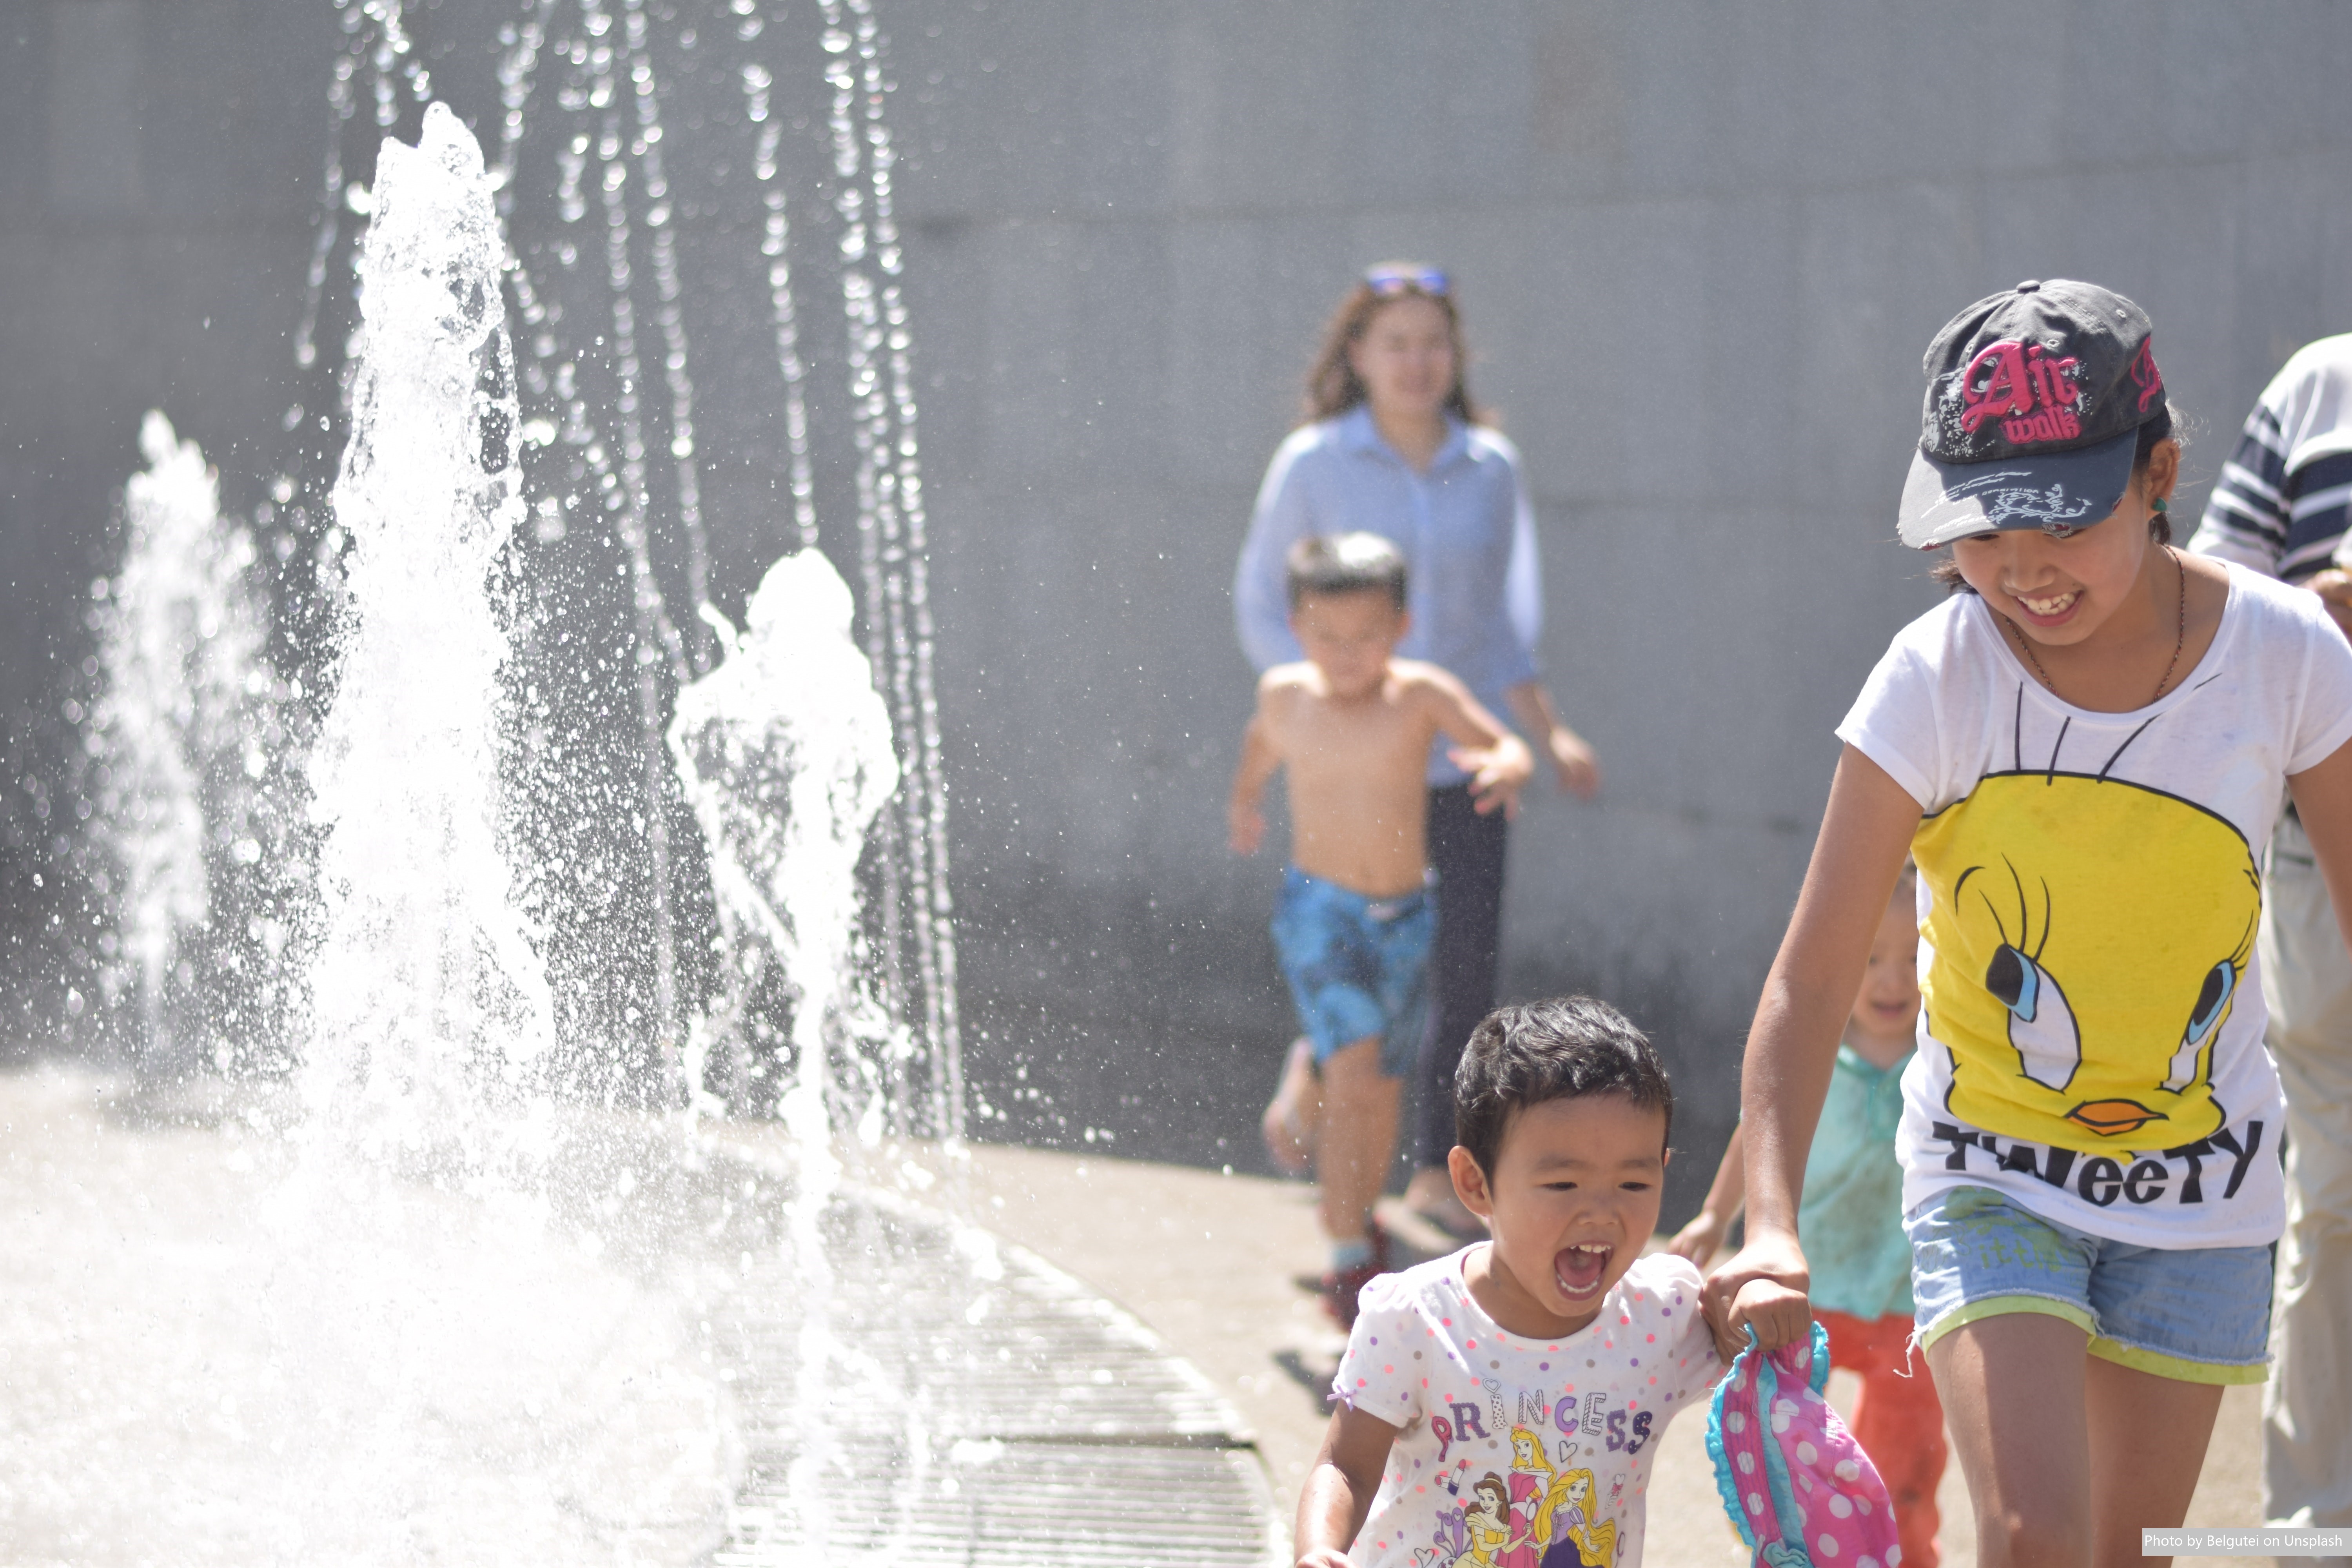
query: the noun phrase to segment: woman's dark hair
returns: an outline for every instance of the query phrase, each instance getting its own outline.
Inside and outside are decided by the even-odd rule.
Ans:
[[[1368,391],[1349,363],[1349,350],[1360,340],[1381,307],[1403,299],[1422,299],[1436,305],[1445,317],[1454,353],[1455,379],[1444,403],[1445,409],[1466,424],[1491,424],[1490,417],[1471,400],[1466,389],[1466,353],[1458,310],[1450,291],[1433,292],[1417,281],[1400,280],[1391,269],[1385,269],[1381,287],[1360,279],[1344,298],[1327,325],[1323,342],[1307,380],[1303,423],[1315,423],[1342,415],[1367,400]]]
[[[1668,1079],[1646,1037],[1616,1009],[1590,996],[1571,995],[1496,1009],[1482,1020],[1470,1037],[1455,1076],[1456,1139],[1491,1180],[1508,1120],[1517,1110],[1549,1100],[1622,1093],[1637,1107],[1661,1110],[1670,1133],[1674,1098]]]
[[[2138,427],[2133,470],[2135,479],[2146,470],[2158,446],[2168,438],[2185,447],[2186,436],[2180,433],[2172,409],[2169,405]],[[1948,551],[1930,571],[1929,577],[1950,592],[1972,594],[1976,591],[1967,584],[1952,554]],[[2150,517],[2149,527],[2152,539],[2158,544],[2171,544],[2174,531],[2168,515],[2159,511]]]

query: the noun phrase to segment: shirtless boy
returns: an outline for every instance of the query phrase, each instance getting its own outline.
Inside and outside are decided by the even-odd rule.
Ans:
[[[1425,1020],[1425,975],[1434,926],[1423,834],[1429,750],[1441,735],[1467,773],[1479,812],[1510,811],[1533,766],[1529,751],[1443,668],[1391,657],[1408,628],[1405,563],[1394,546],[1375,535],[1354,533],[1301,541],[1287,556],[1291,626],[1307,658],[1265,672],[1228,804],[1231,843],[1237,854],[1255,854],[1265,836],[1261,795],[1276,771],[1286,769],[1293,849],[1271,926],[1324,1094],[1316,1153],[1321,1222],[1332,1247],[1324,1300],[1342,1324],[1352,1323],[1361,1286],[1389,1267],[1387,1240],[1370,1218],[1394,1149],[1402,1076],[1412,1068]]]

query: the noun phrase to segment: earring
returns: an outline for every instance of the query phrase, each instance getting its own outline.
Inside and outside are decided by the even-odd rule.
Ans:
[[[2152,505],[2153,509],[2158,514],[2162,515],[2168,513],[2168,500],[2160,497],[2153,499]]]

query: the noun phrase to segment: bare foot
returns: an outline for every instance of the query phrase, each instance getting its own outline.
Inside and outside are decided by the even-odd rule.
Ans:
[[[1311,1168],[1320,1112],[1320,1088],[1315,1074],[1311,1044],[1306,1037],[1296,1038],[1288,1050],[1276,1094],[1264,1112],[1261,1130],[1270,1157],[1279,1171],[1294,1176],[1307,1175]]]
[[[1486,1226],[1460,1201],[1454,1189],[1449,1173],[1438,1167],[1416,1170],[1403,1195],[1407,1207],[1457,1239],[1475,1240],[1486,1236]]]

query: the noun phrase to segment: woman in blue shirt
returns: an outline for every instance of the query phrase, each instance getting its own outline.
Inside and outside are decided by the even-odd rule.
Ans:
[[[1262,486],[1235,575],[1234,605],[1241,645],[1259,669],[1303,657],[1288,626],[1284,557],[1298,539],[1356,530],[1383,535],[1399,546],[1409,563],[1411,628],[1399,655],[1434,662],[1461,679],[1492,712],[1511,714],[1570,793],[1590,799],[1601,784],[1592,749],[1558,717],[1535,666],[1542,601],[1533,521],[1515,447],[1482,420],[1466,390],[1459,316],[1444,273],[1423,266],[1384,265],[1367,271],[1337,310],[1308,381],[1307,420],[1277,450]],[[1432,966],[1432,1025],[1422,1054],[1416,1169],[1408,1203],[1458,1233],[1475,1233],[1476,1221],[1454,1199],[1444,1164],[1454,1140],[1453,1073],[1470,1032],[1494,1005],[1507,832],[1505,817],[1475,810],[1464,774],[1437,746],[1429,762],[1428,851],[1437,879],[1438,930]]]

